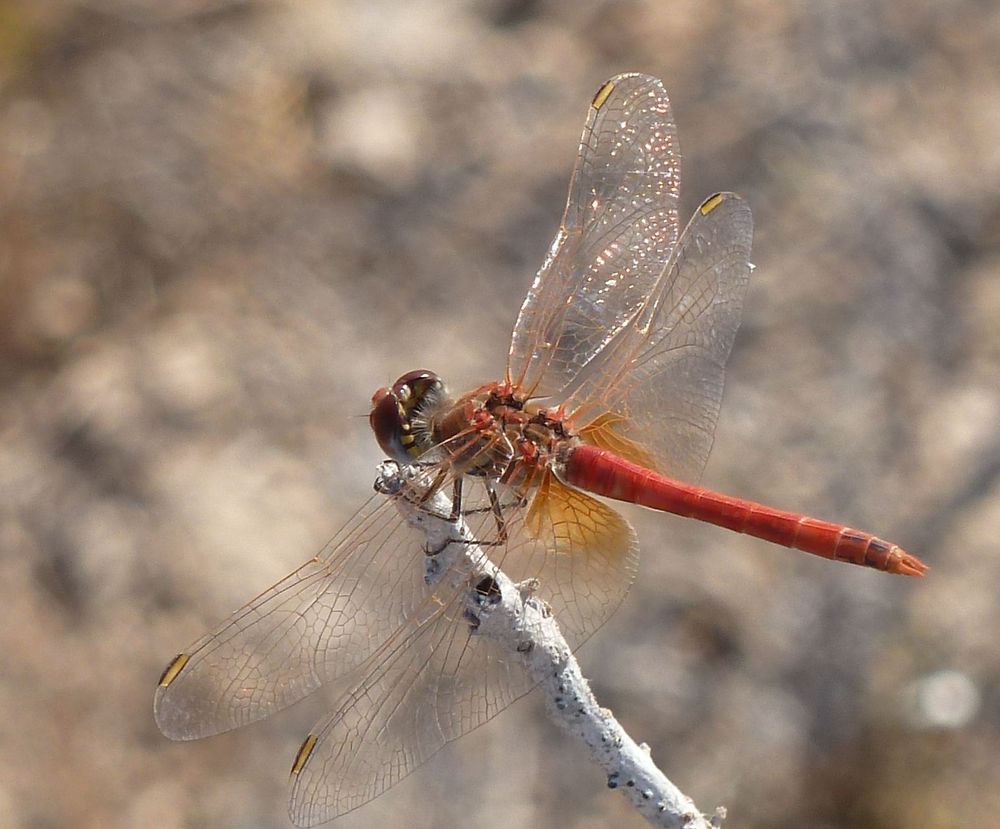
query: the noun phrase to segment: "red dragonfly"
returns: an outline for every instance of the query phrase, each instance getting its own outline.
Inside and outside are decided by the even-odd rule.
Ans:
[[[668,99],[659,80],[630,73],[603,83],[590,105],[562,223],[516,321],[504,377],[453,399],[432,371],[412,371],[373,395],[370,422],[379,445],[392,459],[424,468],[425,496],[449,492],[454,520],[464,519],[511,578],[530,582],[552,609],[571,645],[579,645],[609,618],[626,594],[637,567],[637,541],[630,524],[595,494],[701,520],[824,557],[903,575],[922,575],[927,566],[901,548],[869,533],[706,490],[696,485],[709,455],[723,391],[723,371],[737,330],[749,275],[752,221],[746,201],[731,192],[713,195],[698,207],[682,234],[677,223],[681,160]],[[424,537],[401,518],[391,499],[376,494],[322,551],[170,662],[160,680],[153,707],[160,730],[171,739],[196,739],[254,722],[343,677],[347,690],[304,742],[293,764],[290,816],[299,826],[315,825],[357,808],[400,780],[445,745],[486,721],[532,687],[517,659],[477,634],[466,613],[469,580],[430,578],[437,552],[424,549]]]

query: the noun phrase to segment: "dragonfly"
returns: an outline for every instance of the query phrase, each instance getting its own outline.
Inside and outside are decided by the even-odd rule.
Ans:
[[[697,485],[710,451],[723,393],[724,368],[735,338],[751,270],[752,216],[745,199],[728,191],[703,200],[682,232],[679,224],[680,154],[669,100],[659,79],[624,73],[603,83],[590,103],[561,224],[517,317],[503,377],[453,397],[437,373],[413,370],[373,395],[369,421],[378,445],[392,460],[422,470],[421,503],[445,493],[451,505],[449,520],[462,521],[513,580],[528,584],[553,612],[571,646],[578,647],[619,607],[636,573],[639,546],[632,526],[607,500],[627,502],[709,523],[822,557],[912,577],[928,569],[917,557],[870,533],[716,492]],[[312,730],[293,761],[289,810],[292,822],[306,827],[335,818],[377,797],[451,742],[490,719],[534,686],[516,657],[478,634],[467,613],[472,574],[430,578],[438,555],[385,495],[376,493],[323,550],[169,662],[155,692],[154,715],[161,732],[175,740],[199,739],[265,718],[328,685],[340,689],[332,708]]]

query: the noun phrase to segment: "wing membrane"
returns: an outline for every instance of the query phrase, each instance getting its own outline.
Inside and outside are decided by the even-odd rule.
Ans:
[[[309,756],[294,777],[289,806],[292,821],[301,826],[312,826],[359,807],[404,778],[448,743],[490,719],[534,686],[520,663],[511,656],[502,654],[492,642],[471,634],[469,623],[461,618],[463,603],[457,595],[403,641],[393,641],[373,660],[374,668],[357,688],[345,697],[337,711],[317,727],[315,744]]]
[[[423,535],[406,526],[389,499],[375,495],[321,553],[243,607],[181,655],[188,657],[179,670],[165,672],[154,698],[154,715],[162,733],[173,739],[194,739],[235,728],[265,717],[301,699],[323,684],[354,670],[393,631],[411,616],[428,592],[423,580]]]
[[[354,671],[362,679],[310,736],[297,761],[290,806],[293,819],[302,825],[314,825],[363,804],[403,778],[445,745],[491,718],[534,686],[517,658],[474,634],[462,613],[471,587],[466,571],[448,571],[431,587],[425,581],[423,534],[409,528],[390,499],[377,495],[320,554],[245,606],[167,667],[153,706],[160,729],[173,739],[194,739],[258,720],[304,697],[320,685]],[[463,501],[470,530],[507,574],[517,580],[538,578],[537,593],[560,618],[567,640],[574,646],[588,638],[618,607],[634,575],[638,552],[633,530],[614,510],[568,487],[547,472],[527,507],[518,493],[498,486],[501,520],[497,520],[486,484],[468,477]],[[434,486],[448,486],[447,475]]]
[[[547,406],[564,405],[578,426],[591,429],[587,439],[672,475],[695,481],[700,476],[710,451],[722,395],[724,367],[737,330],[748,276],[752,222],[748,206],[735,194],[720,194],[701,205],[678,244],[677,206],[680,180],[679,150],[669,102],[659,81],[639,74],[613,77],[599,91],[588,113],[561,227],[522,307],[512,336],[507,377],[529,395],[546,399]]]
[[[694,213],[669,264],[641,310],[602,355],[603,360],[580,378],[566,407],[579,424],[604,420],[606,432],[590,439],[599,445],[612,445],[615,439],[643,448],[660,472],[688,480],[699,479],[711,448],[723,392],[724,370],[738,329],[751,267],[749,263],[753,227],[750,209],[742,198],[730,192],[712,195]]]
[[[540,594],[553,610],[565,637],[575,647],[584,641],[606,621],[623,600],[637,571],[638,545],[634,530],[617,511],[588,495],[564,484],[551,473],[546,473],[525,518],[527,534],[537,539],[544,550],[544,565],[537,574],[541,585]],[[522,569],[515,561],[514,570]]]
[[[508,379],[534,395],[560,402],[561,392],[638,310],[668,260],[677,239],[680,160],[675,129],[667,96],[659,80],[641,75],[619,75],[601,87],[589,111],[571,181],[562,224],[524,302],[514,329],[508,364]]]

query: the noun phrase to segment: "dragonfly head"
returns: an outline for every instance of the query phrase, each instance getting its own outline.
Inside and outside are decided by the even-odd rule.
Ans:
[[[425,370],[415,370],[402,375],[391,387],[378,389],[372,397],[372,409],[369,416],[370,424],[379,445],[390,458],[405,464],[411,463],[433,445],[432,431],[429,420],[429,413],[438,408],[446,396],[444,384],[435,373]]]

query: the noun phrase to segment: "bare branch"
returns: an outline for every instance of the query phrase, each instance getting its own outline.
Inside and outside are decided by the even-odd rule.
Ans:
[[[428,550],[440,550],[426,576],[429,584],[446,577],[459,578],[468,586],[467,615],[479,636],[489,637],[519,659],[545,696],[550,717],[587,747],[592,759],[606,772],[608,788],[617,788],[652,825],[672,829],[708,829],[719,826],[724,814],[721,809],[710,820],[657,768],[646,745],[634,742],[608,709],[600,707],[558,627],[557,621],[540,599],[533,595],[535,583],[514,584],[488,557],[463,520],[449,521],[451,504],[441,491],[425,501],[421,496],[426,484],[417,470],[386,462],[381,466],[376,488],[392,496],[407,522],[418,527],[426,534]],[[483,579],[489,580],[490,589],[483,591]]]

